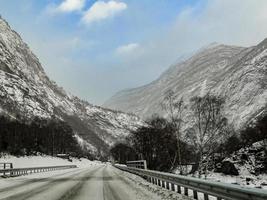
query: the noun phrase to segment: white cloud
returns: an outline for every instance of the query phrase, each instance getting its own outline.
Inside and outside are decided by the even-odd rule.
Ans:
[[[250,0],[209,0],[204,4],[197,4],[191,7],[187,7],[177,14],[176,19],[172,22],[168,28],[160,29],[160,25],[157,32],[152,32],[147,39],[142,41],[142,47],[137,50],[129,56],[121,56],[120,59],[117,59],[118,65],[128,69],[134,69],[136,74],[142,74],[145,78],[142,80],[151,80],[155,79],[172,64],[176,63],[178,58],[182,55],[190,55],[194,52],[202,47],[214,42],[225,44],[243,46],[250,46],[255,45],[267,37],[267,11],[267,0],[261,0],[254,1]],[[133,77],[133,73],[127,75],[131,78]],[[135,80],[140,80],[137,75]]]
[[[62,3],[58,5],[54,3],[52,3],[48,4],[45,10],[44,9],[44,13],[52,16],[57,14],[60,13],[68,13],[76,11],[83,11],[81,10],[85,7],[86,1],[87,0],[65,0],[61,2]]]
[[[70,12],[82,10],[84,8],[85,4],[86,1],[84,0],[65,0],[58,6],[58,10],[62,12]]]
[[[195,18],[196,9],[191,9],[183,19],[180,15],[177,20],[175,30],[173,31],[180,33],[188,41],[192,38],[196,41],[198,41],[199,46],[205,44],[215,41],[222,43],[244,46],[248,46],[255,45],[266,37],[267,30],[266,23],[267,11],[266,13],[267,4],[267,0],[257,0],[257,2],[249,0],[210,0],[204,10]],[[194,34],[194,30],[197,30]]]
[[[150,39],[145,43],[142,44],[145,53],[142,58],[136,58],[137,60],[146,61],[154,66],[160,65],[166,67],[176,60],[181,54],[194,51],[210,43],[215,42],[232,45],[245,46],[250,46],[255,45],[267,37],[267,11],[267,0],[257,0],[257,2],[249,0],[208,0],[206,5],[197,5],[193,7],[188,7],[178,14],[176,20],[169,29],[162,30],[159,35],[152,35]]]
[[[82,17],[82,22],[86,24],[90,24],[97,21],[103,20],[107,18],[112,17],[124,10],[127,9],[127,4],[126,4],[123,2],[119,2],[112,0],[111,0],[107,2],[102,1],[98,1],[93,4],[84,14],[83,19]]]
[[[116,54],[120,54],[120,55],[124,54],[128,54],[133,52],[138,49],[140,45],[136,43],[132,43],[125,45],[121,46],[116,49]]]
[[[90,49],[101,48],[101,51],[92,50],[92,55],[85,50],[75,51],[82,48],[89,36],[83,39],[73,38],[65,42],[61,45],[57,43],[58,38],[55,39],[53,30],[47,31],[45,26],[41,27],[39,37],[45,32],[50,35],[51,41],[49,46],[45,40],[42,48],[38,46],[34,48],[40,55],[44,63],[51,75],[55,79],[59,78],[63,82],[69,86],[69,77],[76,77],[73,82],[77,82],[77,87],[74,91],[78,91],[77,89],[86,90],[85,85],[92,85],[96,87],[95,91],[102,91],[102,93],[90,93],[88,96],[89,99],[95,98],[102,101],[104,97],[111,96],[113,91],[144,84],[155,79],[184,53],[189,53],[215,41],[221,43],[245,46],[255,45],[262,40],[267,37],[267,0],[208,0],[203,4],[196,4],[191,7],[187,7],[181,12],[177,13],[177,19],[170,21],[164,26],[160,26],[161,21],[156,28],[150,27],[146,19],[143,24],[147,25],[144,36],[139,32],[135,35],[136,31],[141,31],[139,23],[143,23],[135,15],[142,17],[148,17],[149,13],[144,7],[137,13],[131,8],[133,16],[130,19],[131,28],[126,31],[130,34],[126,36],[129,41],[135,42],[134,37],[143,42],[138,47],[131,51],[127,51],[128,48],[119,47],[106,57],[106,50],[110,49],[110,43],[106,42],[109,38],[109,34],[114,36],[112,30],[106,35],[102,31],[95,39],[100,42]],[[62,77],[62,66],[67,67],[59,58],[63,57],[77,60],[76,62],[68,65],[71,70],[77,65],[77,69],[71,71],[73,74],[65,72]],[[102,86],[95,80],[97,76],[85,77],[83,83],[80,76],[85,74],[88,75],[97,73],[105,77],[106,82],[101,82]],[[73,75],[81,71],[81,66],[88,66],[89,64],[96,67],[91,69],[90,73],[82,73]],[[76,57],[82,51],[82,56],[86,55],[86,58],[81,59]],[[126,54],[117,54],[120,52],[133,52]],[[29,32],[34,35],[29,28],[24,32]],[[100,39],[107,37],[105,43]],[[32,38],[27,39],[32,44]],[[89,79],[90,83],[85,84]],[[97,20],[92,20],[92,15],[90,22]],[[70,55],[74,52],[74,57]],[[81,96],[85,92],[80,92]],[[104,90],[105,95],[102,96]]]

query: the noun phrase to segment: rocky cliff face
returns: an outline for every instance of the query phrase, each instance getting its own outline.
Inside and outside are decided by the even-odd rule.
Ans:
[[[267,92],[266,87],[261,84],[267,76],[262,74],[262,70],[267,71],[267,39],[256,46],[248,48],[215,44],[202,49],[190,58],[171,67],[156,80],[149,84],[142,87],[122,91],[116,94],[103,105],[107,107],[137,114],[144,118],[148,117],[155,113],[162,115],[165,114],[160,105],[163,100],[165,93],[170,89],[174,91],[177,99],[183,98],[187,103],[191,97],[198,95],[202,95],[208,92],[226,97],[225,114],[229,120],[236,128],[240,128],[246,123],[264,112],[266,108]]]
[[[106,152],[110,145],[119,140],[123,139],[130,131],[135,129],[143,123],[137,116],[94,106],[71,95],[66,92],[47,77],[37,57],[35,56],[17,33],[11,29],[7,22],[0,18],[0,112],[15,117],[19,116],[28,119],[35,117],[48,118],[55,116],[66,121],[71,125],[78,136],[80,142],[89,149],[94,152]]]

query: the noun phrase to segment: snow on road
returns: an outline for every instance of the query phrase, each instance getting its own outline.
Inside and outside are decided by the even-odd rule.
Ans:
[[[109,164],[103,164],[91,162],[91,165],[85,166],[78,168],[40,173],[17,177],[4,179],[0,179],[0,200],[84,200],[82,199],[91,200],[154,200],[189,199],[189,198],[180,196],[179,194],[160,188],[145,181],[141,178],[126,172],[123,172],[115,168]]]

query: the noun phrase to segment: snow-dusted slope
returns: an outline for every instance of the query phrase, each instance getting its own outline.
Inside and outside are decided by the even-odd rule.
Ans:
[[[11,29],[7,22],[0,18],[0,112],[5,113],[13,117],[18,116],[29,119],[36,116],[44,118],[48,118],[52,116],[58,117],[68,122],[76,132],[80,142],[94,151],[100,151],[105,152],[110,144],[120,140],[132,130],[141,125],[142,121],[136,116],[94,106],[67,93],[63,89],[59,87],[47,77],[37,57],[31,51],[18,34]]]
[[[240,128],[245,123],[261,113],[266,108],[267,90],[258,83],[263,77],[260,70],[267,67],[267,39],[257,46],[248,48],[216,44],[203,48],[190,58],[171,67],[156,80],[149,84],[142,87],[122,91],[116,94],[103,105],[107,107],[137,114],[145,118],[150,116],[155,113],[165,114],[160,105],[166,92],[171,88],[175,93],[177,98],[183,97],[186,102],[192,97],[197,95],[201,95],[209,91],[226,98],[226,102],[225,113],[229,120],[236,128]]]

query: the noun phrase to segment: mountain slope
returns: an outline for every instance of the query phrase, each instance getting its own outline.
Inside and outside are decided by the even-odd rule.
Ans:
[[[137,116],[94,106],[67,93],[47,77],[37,57],[35,56],[17,33],[11,29],[7,22],[0,18],[0,112],[15,117],[19,116],[25,119],[31,119],[34,117],[48,118],[55,116],[68,122],[77,134],[80,142],[90,150],[94,152],[106,153],[110,145],[119,140],[123,139],[130,131],[135,129],[143,123]]]
[[[264,78],[260,70],[267,67],[267,40],[254,47],[247,48],[217,44],[202,49],[190,58],[171,67],[156,80],[149,84],[141,87],[122,91],[116,94],[103,105],[107,107],[137,114],[144,118],[150,117],[153,113],[157,113],[161,115],[165,114],[160,105],[163,100],[165,93],[170,89],[174,91],[177,99],[183,98],[187,103],[191,97],[209,92],[226,97],[226,102],[225,113],[230,122],[232,122],[237,129],[241,127],[250,120],[265,110],[267,97],[267,90],[258,81]]]

